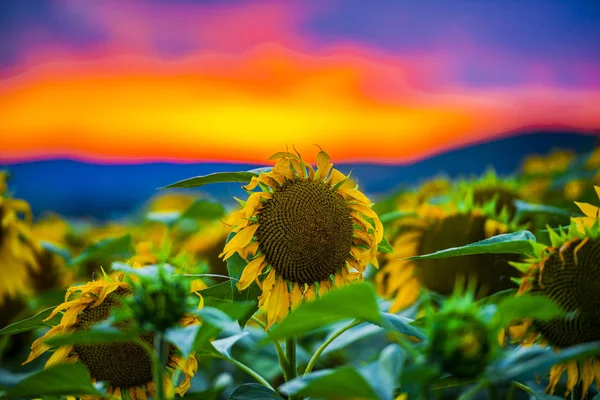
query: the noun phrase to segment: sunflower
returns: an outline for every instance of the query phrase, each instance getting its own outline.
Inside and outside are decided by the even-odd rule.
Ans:
[[[6,195],[5,173],[0,171],[0,306],[2,306],[6,301],[31,292],[32,288],[31,273],[40,269],[36,257],[37,253],[41,250],[41,246],[33,238],[30,230],[32,217],[29,204],[23,200],[11,198]]]
[[[150,396],[155,397],[155,386],[150,358],[142,347],[132,342],[110,342],[112,343],[62,346],[55,350],[46,363],[46,367],[62,363],[82,362],[88,369],[91,377],[94,381],[106,381],[108,385],[108,393],[119,398],[126,392],[133,399],[146,399]],[[29,363],[51,348],[44,342],[53,336],[88,330],[93,324],[107,319],[115,308],[119,307],[123,298],[133,294],[130,284],[123,281],[124,273],[116,273],[112,277],[90,282],[84,285],[70,287],[67,291],[64,303],[57,306],[48,318],[50,319],[59,313],[63,313],[60,324],[50,329],[47,333],[32,344],[30,355],[24,363]],[[165,387],[171,387],[171,376],[176,369],[181,368],[184,378],[175,391],[182,396],[190,387],[190,381],[197,369],[197,362],[193,355],[186,360],[179,356],[176,348],[171,345],[164,375]],[[154,333],[148,332],[141,335],[141,339],[152,346],[154,341]],[[197,319],[187,318],[181,325],[197,323]]]
[[[291,307],[329,291],[336,286],[363,279],[362,275],[369,261],[378,266],[376,255],[378,244],[383,238],[383,227],[368,198],[349,182],[348,177],[334,168],[327,153],[320,151],[317,156],[317,170],[299,156],[285,152],[274,154],[271,159],[277,160],[272,170],[253,177],[246,190],[250,191],[260,186],[262,190],[251,194],[240,211],[233,212],[228,221],[235,235],[227,242],[221,255],[225,261],[236,253],[248,261],[237,284],[238,290],[244,290],[256,281],[262,291],[258,305],[267,307],[267,327],[284,318]]]
[[[465,283],[474,278],[477,282],[477,298],[516,286],[509,278],[519,276],[519,270],[509,265],[508,261],[516,261],[513,255],[496,254],[476,255],[438,259],[427,259],[405,260],[411,256],[433,253],[440,250],[464,245],[486,239],[492,236],[520,228],[509,220],[507,208],[503,208],[501,213],[497,214],[497,197],[481,205],[474,203],[474,194],[470,190],[462,201],[456,202],[452,201],[436,205],[425,203],[418,207],[414,218],[406,218],[399,221],[401,225],[398,236],[391,240],[394,253],[387,255],[381,270],[375,277],[378,289],[383,296],[394,299],[389,312],[398,312],[413,304],[417,299],[422,287],[449,296],[454,289],[456,280],[465,278]]]
[[[579,227],[580,231],[584,231],[585,227],[590,228],[600,217],[600,207],[594,206],[590,204],[586,203],[575,202],[575,203],[585,215],[584,217],[578,217],[573,219],[578,227]],[[594,186],[594,188],[599,199],[600,199],[600,186]]]
[[[526,263],[519,265],[525,272],[518,294],[531,293],[544,295],[556,302],[565,311],[572,316],[556,318],[546,322],[530,320],[510,328],[511,337],[520,339],[522,344],[529,345],[536,342],[553,346],[557,351],[571,346],[600,340],[600,242],[598,220],[597,214],[593,224],[582,229],[573,221],[566,233],[561,228],[558,233],[551,230],[551,245],[540,250],[537,256]],[[584,395],[596,378],[596,388],[600,388],[600,358],[594,357],[579,363],[575,361],[557,364],[551,368],[548,388],[553,394],[563,372],[567,371],[567,394],[571,392],[577,383],[581,382]]]

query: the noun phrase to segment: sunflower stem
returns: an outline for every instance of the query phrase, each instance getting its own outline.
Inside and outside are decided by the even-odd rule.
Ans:
[[[275,346],[278,357],[279,363],[284,376],[286,383],[289,379],[289,365],[288,360],[278,340],[273,339],[270,331],[266,329],[266,324],[261,320],[255,316],[252,316],[251,319],[253,321],[263,328],[263,329],[273,342]]]
[[[345,332],[353,327],[359,325],[364,321],[356,320],[340,329],[334,333],[319,347],[311,358],[304,372],[304,376],[308,375],[312,370],[317,362],[318,358],[329,345],[338,337]]]
[[[286,339],[286,351],[289,368],[288,373],[288,379],[291,380],[297,377],[296,353],[296,340],[295,336],[290,338]],[[296,400],[299,398],[290,394],[288,397],[289,400]]]
[[[276,391],[271,384],[267,381],[259,374],[246,365],[237,360],[233,358],[224,356],[219,354],[220,355],[212,354],[206,354],[205,357],[211,357],[220,359],[228,361],[247,373],[251,376],[258,382],[264,386],[270,389],[274,392]]]
[[[167,354],[166,343],[164,335],[162,332],[157,332],[155,335],[155,349],[156,355],[153,359],[154,363],[154,376],[155,384],[156,388],[157,400],[161,400],[165,399],[164,382],[162,375],[163,371],[163,367],[166,363]]]

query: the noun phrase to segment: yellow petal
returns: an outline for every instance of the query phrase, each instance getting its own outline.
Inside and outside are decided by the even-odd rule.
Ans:
[[[578,202],[574,202],[587,217],[594,218],[599,218],[600,209],[590,204]]]
[[[592,364],[594,360],[589,359],[584,361],[583,366],[581,373],[582,387],[582,400],[585,398],[585,395],[588,391],[593,381],[594,377],[594,373]]]
[[[223,253],[219,256],[222,256],[227,253],[234,252],[242,248],[247,246],[251,242],[258,227],[258,224],[254,224],[245,228],[240,231],[225,245]]]
[[[413,278],[399,291],[396,298],[390,307],[389,313],[395,313],[402,310],[415,303],[418,298],[420,289],[420,285],[417,279]]]
[[[263,269],[267,264],[265,261],[265,255],[261,255],[249,262],[243,270],[239,281],[236,286],[240,292],[250,286],[258,277]]]
[[[245,218],[249,218],[253,216],[257,208],[261,206],[261,199],[267,199],[271,198],[271,194],[266,192],[257,192],[250,195],[247,201],[246,206],[244,209],[245,214]]]
[[[278,319],[281,313],[282,309],[284,305],[284,295],[287,294],[287,285],[285,281],[281,278],[276,281],[271,293],[268,303],[267,318],[267,324],[266,328],[269,329]]]
[[[330,158],[328,154],[321,150],[317,155],[317,172],[319,180],[326,180],[333,166],[330,162]]]
[[[576,361],[572,361],[567,363],[567,389],[568,393],[570,393],[578,382],[579,380],[578,368],[577,363]]]
[[[550,394],[553,394],[562,374],[566,370],[567,366],[563,363],[564,364],[558,364],[551,367],[548,387],[550,390]]]
[[[275,271],[276,270],[272,269],[262,283],[259,283],[260,288],[261,286],[262,293],[259,297],[259,307],[262,307],[267,301],[272,291],[275,280]]]
[[[361,191],[354,189],[340,189],[340,192],[345,199],[349,201],[357,201],[365,205],[369,205],[373,204]]]
[[[63,346],[57,349],[48,360],[45,366],[45,367],[49,367],[60,363],[64,363],[64,361],[68,358],[70,354],[73,350],[73,345],[68,345],[70,346]]]
[[[298,283],[294,283],[292,291],[290,295],[291,301],[291,308],[294,309],[300,305],[303,301],[303,297],[302,292]]]

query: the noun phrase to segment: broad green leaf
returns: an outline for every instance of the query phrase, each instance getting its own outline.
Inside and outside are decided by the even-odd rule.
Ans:
[[[216,337],[220,332],[242,316],[247,314],[249,309],[255,306],[253,303],[236,303],[222,302],[210,307],[204,307],[202,310],[192,311],[202,319],[202,326],[195,339],[194,348],[199,350],[208,342]]]
[[[549,348],[525,362],[512,363],[501,368],[491,368],[487,378],[491,383],[511,381],[526,374],[547,370],[553,365],[573,360],[583,360],[600,354],[600,342],[592,342],[563,349],[557,353]]]
[[[225,214],[225,209],[220,203],[212,201],[206,200],[197,200],[184,211],[180,218],[181,219],[209,220],[217,219]]]
[[[111,265],[111,269],[114,271],[124,272],[128,274],[134,274],[140,277],[147,278],[157,278],[160,270],[163,269],[168,274],[173,274],[174,270],[172,266],[168,264],[156,265],[148,265],[141,268],[134,268],[124,263],[120,262],[113,262]]]
[[[290,380],[279,387],[280,391],[289,395],[310,396],[324,398],[355,398],[378,399],[379,397],[363,376],[354,368],[350,366],[344,366],[339,368],[314,372],[305,377],[301,377]]]
[[[381,242],[379,243],[377,251],[379,252],[386,253],[393,253],[394,251],[393,247],[391,245],[387,240],[385,237],[383,237]]]
[[[273,340],[287,338],[293,336],[299,336],[314,329],[343,319],[354,318],[378,324],[385,323],[378,309],[375,292],[371,285],[367,283],[359,283],[346,286],[329,292],[316,300],[302,304],[294,311],[289,314],[286,318],[271,329],[271,336]]]
[[[173,344],[180,350],[182,354],[182,358],[187,359],[188,357],[194,350],[195,341],[199,331],[202,325],[194,324],[187,326],[183,327],[179,327],[169,328],[166,332],[166,339]]]
[[[17,384],[6,391],[4,398],[8,399],[25,398],[35,398],[51,396],[64,396],[68,395],[75,396],[87,395],[103,397],[107,397],[107,395],[98,390],[91,381],[87,368],[81,364],[76,363],[74,364],[60,364],[42,370],[30,375],[23,379]]]
[[[394,389],[402,371],[402,367],[405,359],[405,355],[398,345],[392,344],[382,350],[379,360],[359,369],[360,374],[362,375],[376,394],[379,399],[386,400],[393,400],[394,396]]]
[[[222,339],[216,340],[211,343],[215,350],[226,357],[231,358],[230,350],[233,345],[238,341],[249,334],[248,332],[241,332],[241,333]]]
[[[517,213],[527,214],[540,213],[559,215],[561,216],[568,217],[570,216],[570,212],[561,208],[539,204],[535,204],[529,203],[519,200],[513,200],[516,207]]]
[[[527,318],[542,321],[547,321],[562,316],[566,313],[553,301],[546,296],[538,295],[524,294],[516,297],[505,297],[498,303],[494,317],[494,323],[499,328],[507,326],[510,322]]]
[[[228,398],[228,400],[257,400],[255,399],[264,400],[282,400],[284,399],[275,392],[268,388],[262,385],[253,383],[251,384],[245,384],[238,387],[232,392]]]
[[[134,253],[134,248],[132,238],[130,234],[127,234],[119,237],[105,239],[86,247],[81,254],[71,260],[68,265],[70,266],[80,264],[86,261],[96,259],[104,259],[108,258],[115,259],[125,259],[131,257]]]
[[[75,345],[94,344],[121,341],[130,341],[135,340],[138,336],[133,333],[119,330],[119,329],[108,326],[103,326],[101,327],[95,327],[88,331],[54,336],[46,340],[45,343],[53,347],[57,347],[67,345]]]
[[[386,224],[394,221],[400,219],[416,215],[416,213],[412,211],[409,211],[411,212],[395,210],[397,211],[393,211],[380,215],[380,220],[382,224]]]
[[[362,324],[351,328],[343,333],[331,342],[331,344],[324,349],[323,355],[342,349],[362,339],[384,332],[385,330],[379,326],[367,323]],[[336,329],[332,329],[332,334],[338,330]],[[337,323],[334,327],[338,327]]]
[[[248,288],[240,292],[236,286],[237,283],[242,274],[243,269],[247,266],[247,262],[236,253],[227,260],[228,272],[231,278],[230,283],[233,295],[233,300],[254,303],[254,307],[248,309],[248,313],[244,315],[238,320],[239,324],[243,327],[251,317],[258,309],[258,298],[262,292],[256,283],[252,283]],[[228,241],[235,235],[233,233],[229,236]]]
[[[422,259],[432,259],[481,254],[516,254],[533,255],[533,248],[530,241],[535,241],[535,237],[530,231],[520,231],[517,232],[499,235],[480,241],[463,246],[445,249],[430,254],[414,256],[405,259],[405,260]]]
[[[252,177],[259,175],[257,173],[248,171],[241,171],[239,172],[221,172],[185,179],[160,188],[158,189],[175,188],[192,188],[214,183],[239,182],[246,183],[251,181]]]
[[[51,313],[55,307],[51,307],[44,310],[33,316],[17,322],[0,329],[0,335],[13,335],[19,333],[28,331],[40,328],[53,326],[58,325],[62,316],[60,313],[58,314],[50,320],[45,322],[44,321]]]
[[[70,251],[66,248],[47,241],[40,241],[41,246],[46,250],[63,258],[67,263],[71,260],[72,256]]]
[[[384,323],[377,324],[388,329],[393,330],[407,336],[411,336],[415,337],[419,339],[425,339],[424,333],[418,328],[412,325],[413,320],[399,315],[388,313],[381,313]]]
[[[230,282],[223,282],[216,285],[207,288],[198,292],[202,295],[206,302],[210,299],[212,299],[229,302],[233,301],[233,291]]]

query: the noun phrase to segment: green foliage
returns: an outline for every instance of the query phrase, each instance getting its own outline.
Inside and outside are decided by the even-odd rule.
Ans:
[[[176,188],[188,188],[199,187],[204,185],[216,183],[234,182],[249,183],[253,176],[258,176],[257,173],[249,171],[244,171],[240,172],[224,172],[214,173],[202,176],[199,176],[182,180],[168,185],[159,189]]]
[[[4,394],[3,398],[8,399],[44,397],[49,396],[76,396],[87,395],[104,397],[107,395],[94,386],[89,377],[88,372],[85,366],[78,364],[60,364],[34,373],[22,379],[18,383],[7,390]]]
[[[130,234],[126,234],[119,237],[105,239],[87,246],[82,253],[72,259],[69,263],[69,265],[78,265],[90,260],[121,259],[125,259],[131,257],[134,253],[134,247],[132,238]]]
[[[441,250],[434,253],[409,257],[407,260],[420,259],[432,259],[481,254],[514,254],[533,255],[533,249],[532,242],[535,242],[535,237],[530,231],[520,231],[518,232],[510,233],[494,236],[490,238],[463,246]]]
[[[62,315],[58,314],[48,321],[44,321],[50,316],[55,307],[50,307],[33,316],[16,322],[1,329],[0,330],[0,335],[12,335],[37,329],[57,325],[61,318]]]

